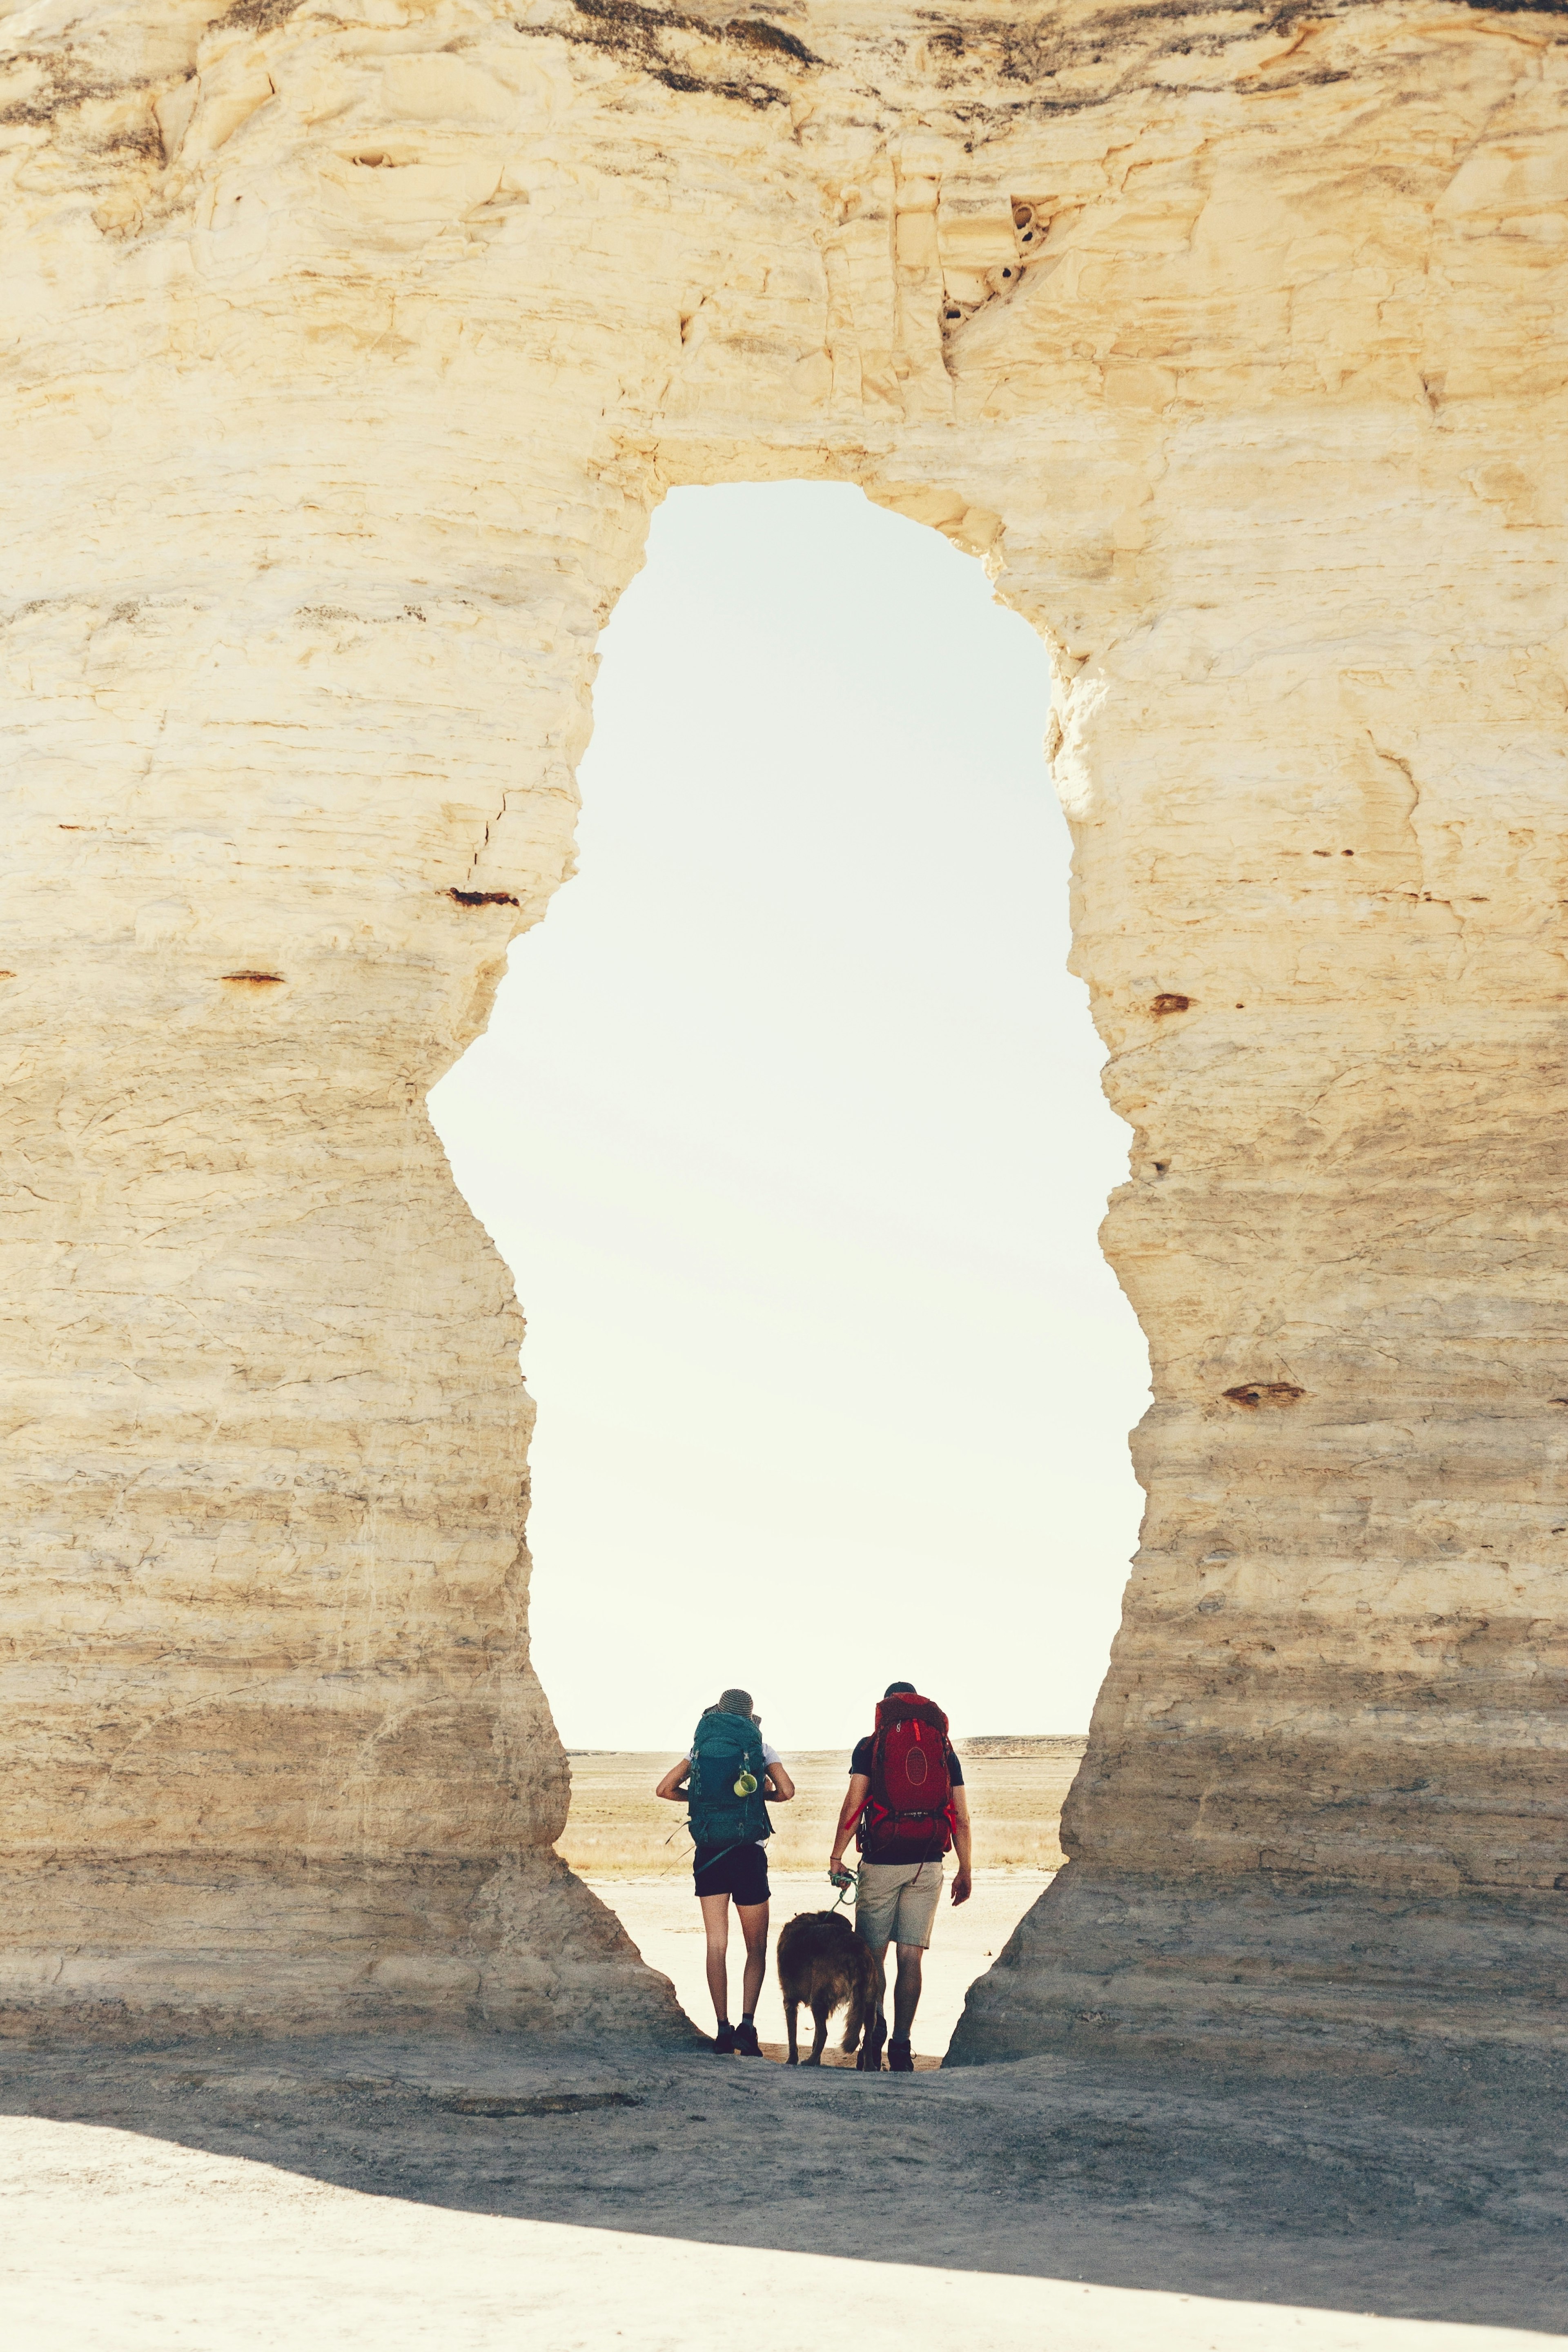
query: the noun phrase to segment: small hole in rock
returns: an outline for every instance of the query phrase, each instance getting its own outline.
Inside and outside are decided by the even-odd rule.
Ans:
[[[1262,1406],[1285,1407],[1298,1402],[1306,1392],[1300,1385],[1285,1381],[1261,1381],[1240,1384],[1223,1391],[1225,1398],[1247,1410],[1256,1410]]]
[[[458,904],[467,907],[501,905],[519,906],[519,901],[514,894],[502,891],[467,891],[454,887],[445,894]]]

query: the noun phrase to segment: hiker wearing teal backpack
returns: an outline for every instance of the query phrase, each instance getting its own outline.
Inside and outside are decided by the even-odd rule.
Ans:
[[[719,2054],[761,2055],[753,2016],[765,1976],[770,1895],[764,1843],[773,1831],[763,1799],[784,1803],[796,1793],[776,1751],[762,1739],[750,1693],[730,1688],[700,1717],[688,1752],[659,1781],[657,1797],[689,1805],[689,1823],[694,1841],[694,1888],[701,1907],[706,1937],[706,1973],[716,2018],[715,2051]],[[742,2021],[733,2028],[729,2020],[728,1980],[729,1907],[733,1897],[745,1944]]]

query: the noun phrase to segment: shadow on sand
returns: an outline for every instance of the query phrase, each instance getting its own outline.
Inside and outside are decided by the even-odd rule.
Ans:
[[[477,2214],[510,2216],[732,2247],[752,2247],[1380,2315],[1556,2331],[1568,2309],[1568,2136],[1561,2126],[1563,2083],[1537,2057],[1450,2063],[1392,2077],[1228,2079],[1168,2063],[1046,2059],[900,2077],[805,2070],[604,2039],[590,2046],[502,2035],[406,2035],[305,2041],[189,2041],[155,2047],[16,2049],[0,2053],[0,2113],[101,2126],[374,2194]]]

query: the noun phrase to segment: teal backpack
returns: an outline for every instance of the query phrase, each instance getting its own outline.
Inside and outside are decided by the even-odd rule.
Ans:
[[[710,1709],[700,1717],[689,1748],[690,1767],[688,1781],[689,1824],[695,1843],[704,1847],[738,1845],[769,1838],[772,1827],[761,1790],[764,1769],[760,1733],[749,1718]],[[754,1785],[749,1792],[736,1788],[748,1776]]]

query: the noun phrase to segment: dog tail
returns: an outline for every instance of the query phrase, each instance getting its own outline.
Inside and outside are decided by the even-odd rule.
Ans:
[[[865,1987],[858,1978],[851,1992],[845,2032],[841,2047],[845,2052],[853,2052],[858,2048],[866,2021],[867,2003]]]

